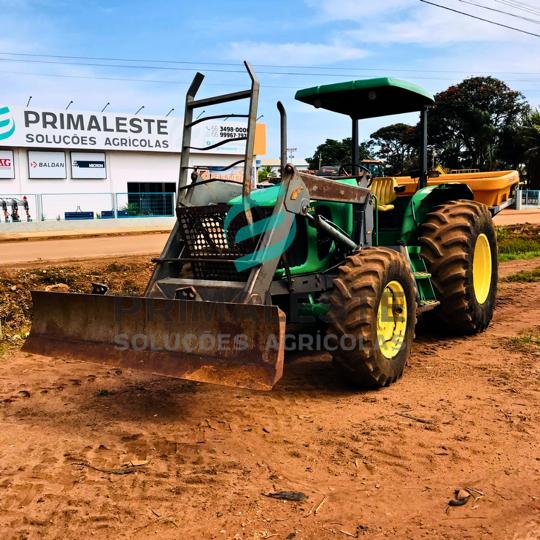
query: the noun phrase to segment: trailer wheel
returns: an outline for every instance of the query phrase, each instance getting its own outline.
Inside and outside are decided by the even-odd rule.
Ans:
[[[328,333],[332,337],[334,365],[347,381],[355,386],[368,387],[382,387],[391,384],[401,376],[411,350],[416,320],[416,293],[415,282],[408,262],[399,252],[383,247],[370,247],[348,257],[339,269],[339,273],[333,283],[334,287],[328,298],[330,306],[328,314]]]
[[[419,240],[422,255],[432,276],[432,280],[440,306],[432,312],[425,314],[434,318],[445,331],[454,334],[469,335],[485,330],[492,318],[495,307],[498,269],[496,233],[488,207],[478,202],[467,200],[455,200],[437,207],[430,213],[421,227]]]

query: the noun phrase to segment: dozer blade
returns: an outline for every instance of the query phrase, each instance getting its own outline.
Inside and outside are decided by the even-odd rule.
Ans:
[[[174,300],[139,297],[110,296],[32,291],[33,307],[32,330],[22,350],[38,354],[107,364],[119,367],[139,369],[159,374],[197,381],[269,391],[282,376],[284,351],[285,315],[277,306],[268,306],[213,302]]]

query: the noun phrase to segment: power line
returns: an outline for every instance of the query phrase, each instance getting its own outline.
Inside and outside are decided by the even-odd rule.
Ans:
[[[502,27],[526,34],[536,37],[540,37],[540,34],[528,31],[500,23],[480,17],[458,10],[439,4],[426,0],[419,0],[420,2],[435,6],[452,12],[485,22]]]
[[[12,59],[0,58],[0,62],[43,64],[70,66],[103,67],[110,68],[133,69],[163,70],[170,71],[195,71],[191,68],[165,66],[161,66],[137,65],[139,66],[121,64],[86,63],[82,62],[67,62],[56,60],[50,60]],[[357,77],[357,75],[349,73],[336,73],[294,72],[258,71],[259,74],[281,75],[305,77],[311,77],[315,76],[344,78]],[[245,70],[241,69],[234,70],[213,68],[204,70],[209,72],[230,73],[245,73]],[[434,80],[442,80],[435,77],[428,77],[416,74],[415,79]],[[530,73],[530,75],[540,75],[540,73]],[[419,0],[424,2],[425,0]]]
[[[187,85],[192,82],[189,80],[162,80],[142,78],[134,78],[114,77],[74,75],[62,74],[40,73],[6,70],[0,70],[0,73],[22,75],[38,77],[47,77],[90,80],[100,80],[113,81],[136,82],[173,85]],[[540,83],[540,79],[506,79],[507,82],[517,82]],[[265,84],[264,88],[287,89],[298,89],[298,86],[270,85]],[[206,83],[207,86],[226,87],[237,87],[237,84],[229,83]],[[453,81],[454,79],[450,77],[425,77],[422,79],[437,81]]]
[[[503,0],[518,5],[520,5],[528,8],[532,8],[534,7],[525,2],[523,2],[519,0]]]
[[[495,12],[507,15],[516,18],[537,24],[540,24],[540,22],[538,19],[534,19],[495,8],[476,3],[469,0],[458,0],[463,3],[478,7]]]
[[[540,15],[540,10],[536,7],[531,6],[514,0],[493,0],[493,2],[515,9],[522,12],[536,15]]]
[[[15,71],[0,70],[0,73],[7,74],[11,74],[35,77],[42,77],[63,78],[74,79],[97,80],[111,81],[132,82],[141,82],[159,84],[176,85],[174,86],[189,85],[192,81],[184,81],[178,80],[174,81],[166,80],[142,79],[132,78],[101,77],[76,75],[54,74],[35,73]],[[297,90],[299,86],[265,85],[265,88],[283,89],[290,90]],[[533,94],[540,94],[540,85],[535,88],[521,88],[520,91]],[[237,84],[227,84],[217,83],[219,84],[208,83],[208,86],[223,87],[237,87]],[[439,78],[433,80],[440,80],[449,81],[450,79]]]
[[[0,54],[5,55],[29,57],[41,57],[46,58],[69,59],[88,60],[109,61],[136,62],[165,63],[193,65],[197,66],[202,64],[203,65],[232,66],[237,67],[241,65],[239,62],[230,63],[222,62],[201,62],[177,60],[149,59],[118,58],[108,57],[75,56],[65,55],[27,53],[2,51]],[[295,66],[277,66],[260,64],[261,66],[270,67],[297,67]]]
[[[511,0],[493,0],[493,1],[503,5],[517,9],[527,13],[535,14],[536,15],[540,15],[540,10],[534,7],[524,3]]]
[[[74,79],[97,80],[118,81],[137,82],[141,82],[161,84],[179,85],[184,84],[188,85],[192,81],[170,80],[159,80],[153,79],[131,78],[111,77],[95,76],[72,75],[62,74],[54,74],[36,73],[20,71],[0,70],[0,73],[22,75],[41,77],[49,77]],[[226,84],[218,83],[220,84],[206,83],[207,86],[232,87],[237,87],[237,84]],[[271,86],[275,88],[295,88],[297,87]]]
[[[331,66],[295,65],[259,64],[253,64],[257,67],[282,69],[339,70],[343,70],[377,72],[396,72],[419,73],[467,73],[471,71],[488,73],[493,74],[500,74],[523,75],[540,74],[540,72],[487,71],[477,70],[444,70],[401,68],[373,68],[354,66],[341,67]],[[82,60],[92,60],[112,62],[127,62],[138,63],[142,62],[151,63],[180,64],[193,65],[198,67],[207,65],[216,66],[222,66],[241,67],[240,63],[212,62],[197,62],[178,60],[143,59],[81,56],[57,55],[0,51],[0,55],[5,55],[22,57],[48,58]],[[131,66],[130,67],[143,69],[147,66]],[[67,65],[71,64],[78,65],[93,65],[89,64],[66,63]],[[288,74],[285,72],[272,72],[272,74]],[[107,63],[104,67],[116,67]],[[0,59],[0,61],[8,61],[13,59]],[[230,72],[244,72],[244,69],[237,71]],[[190,71],[191,69],[184,68],[184,71]]]
[[[103,67],[129,69],[149,69],[156,70],[179,71],[194,71],[194,68],[181,67],[163,66],[138,65],[116,64],[91,63],[81,62],[66,62],[58,60],[38,60],[26,59],[22,60],[16,59],[0,58],[0,62],[26,63],[43,64],[68,65],[94,67]],[[234,70],[211,68],[205,70],[210,72],[233,73],[245,73],[245,70],[240,69]],[[265,72],[272,74],[279,74],[276,72]],[[291,73],[282,73],[286,75]]]

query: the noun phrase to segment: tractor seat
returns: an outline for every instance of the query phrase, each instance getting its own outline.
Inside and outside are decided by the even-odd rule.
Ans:
[[[379,212],[386,212],[394,209],[394,205],[392,204],[397,198],[396,188],[399,188],[397,181],[394,177],[376,177],[372,179],[370,188],[377,201],[377,207]]]

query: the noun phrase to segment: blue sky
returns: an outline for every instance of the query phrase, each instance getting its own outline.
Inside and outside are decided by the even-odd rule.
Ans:
[[[110,110],[132,113],[142,104],[147,114],[165,114],[172,106],[180,116],[185,91],[197,67],[207,74],[205,93],[219,93],[244,88],[248,78],[240,71],[243,58],[253,63],[260,75],[262,89],[259,110],[268,126],[269,156],[278,155],[278,119],[274,103],[281,98],[289,113],[289,145],[298,148],[297,157],[309,156],[323,139],[348,137],[350,130],[348,119],[294,101],[295,89],[349,79],[391,75],[417,83],[436,93],[470,75],[493,74],[524,94],[533,105],[540,106],[540,39],[462,16],[415,0],[303,0],[248,1],[238,0],[197,2],[164,0],[151,2],[135,1],[0,0],[3,15],[0,39],[0,102],[23,106],[31,94],[33,106],[62,108],[73,99],[72,109],[98,110],[109,100]],[[459,0],[433,0],[440,4],[540,34],[540,6],[537,0],[519,0],[539,12],[507,6],[516,1],[470,0],[476,3],[539,21],[534,23],[483,9]],[[177,61],[195,64],[62,59],[12,55],[8,53]],[[376,128],[397,120],[396,116],[363,122],[361,132],[366,139]],[[407,116],[400,119],[413,122],[416,118]]]

